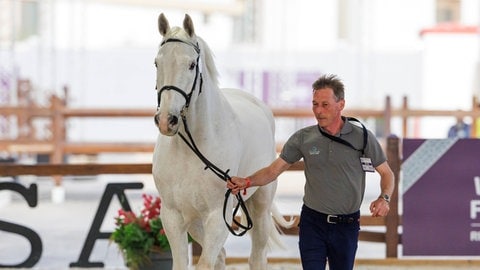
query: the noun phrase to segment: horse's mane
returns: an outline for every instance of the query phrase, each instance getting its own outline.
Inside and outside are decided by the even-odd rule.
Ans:
[[[183,40],[189,43],[196,44],[194,39],[196,39],[200,48],[202,61],[204,64],[203,74],[206,72],[208,77],[214,85],[218,87],[218,71],[214,61],[214,57],[213,53],[206,42],[200,37],[195,35],[194,38],[190,37],[186,31],[180,27],[176,26],[171,28],[165,36],[164,39],[165,40],[172,38]],[[206,78],[204,75],[204,79]]]
[[[203,60],[205,63],[206,71],[212,83],[216,86],[218,86],[218,71],[215,64],[214,57],[213,53],[206,42],[200,37],[196,36],[199,43],[201,50],[203,54]]]

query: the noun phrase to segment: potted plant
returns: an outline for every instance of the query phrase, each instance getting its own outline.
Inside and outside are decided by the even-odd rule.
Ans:
[[[152,266],[151,256],[156,254],[167,253],[167,262],[170,266],[170,270],[172,262],[169,243],[162,225],[162,222],[159,216],[160,215],[161,201],[159,197],[154,197],[150,195],[143,194],[143,208],[138,216],[132,211],[126,211],[123,209],[118,210],[118,215],[115,219],[116,228],[111,235],[110,240],[118,244],[119,248],[122,253],[126,264],[129,268],[134,270],[145,269]]]

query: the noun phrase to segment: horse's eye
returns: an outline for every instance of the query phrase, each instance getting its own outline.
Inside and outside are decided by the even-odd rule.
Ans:
[[[189,70],[193,70],[195,68],[196,64],[197,63],[193,62],[190,64]]]
[[[157,62],[155,60],[154,64],[157,69],[158,67]]]

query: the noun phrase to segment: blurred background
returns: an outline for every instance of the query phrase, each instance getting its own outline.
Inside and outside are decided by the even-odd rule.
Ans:
[[[341,76],[346,85],[347,108],[385,109],[385,96],[391,96],[393,106],[401,106],[403,96],[408,98],[409,106],[420,109],[469,110],[472,106],[472,97],[479,95],[478,65],[480,48],[478,31],[480,7],[479,0],[327,0],[319,1],[297,0],[201,0],[194,1],[111,0],[0,0],[0,105],[27,102],[18,95],[17,80],[29,80],[31,90],[27,96],[33,104],[47,105],[50,93],[62,97],[68,89],[66,101],[70,107],[117,108],[153,108],[157,105],[154,88],[155,72],[153,61],[161,38],[157,29],[157,16],[164,12],[172,25],[181,25],[185,12],[193,18],[196,33],[206,41],[215,53],[221,87],[236,87],[252,93],[274,107],[310,107],[311,84],[320,74],[331,73]],[[108,119],[109,125],[98,119],[69,119],[68,124],[68,141],[109,141],[113,140],[153,142],[157,132],[149,119]],[[446,137],[448,128],[455,123],[455,118],[427,118],[410,121],[409,137],[440,138]],[[14,137],[21,132],[12,118],[1,116],[0,121],[0,137]],[[292,131],[279,123],[278,139],[283,140]],[[401,134],[400,125],[392,122],[392,133]],[[49,136],[38,129],[36,136]],[[369,123],[369,128],[376,129],[374,121]]]

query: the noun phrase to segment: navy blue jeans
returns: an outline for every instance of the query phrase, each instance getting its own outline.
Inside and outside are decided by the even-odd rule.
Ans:
[[[358,242],[358,238],[360,226],[359,223],[360,215],[359,211],[350,215],[340,216],[331,216],[318,212],[303,205],[300,218],[299,229],[299,246],[303,270],[314,270],[325,269],[328,260],[329,270],[349,270],[353,269]]]

